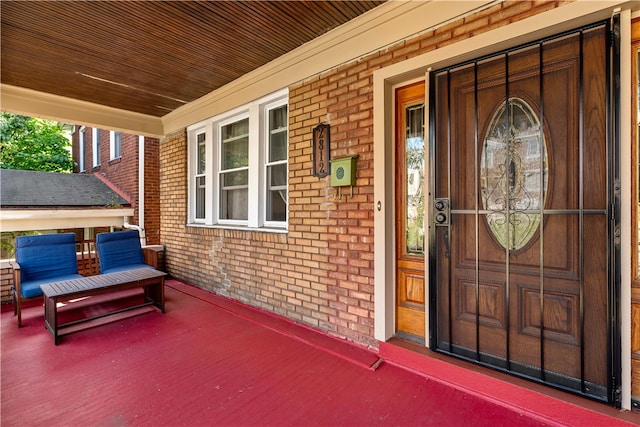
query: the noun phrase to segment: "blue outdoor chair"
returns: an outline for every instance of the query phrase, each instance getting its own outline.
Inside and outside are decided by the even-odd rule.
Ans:
[[[43,294],[41,290],[40,285],[58,281],[75,279],[83,276],[78,273],[78,269],[75,238],[75,234],[71,233],[52,234],[25,236],[16,237],[15,254],[15,261],[12,265],[14,272],[14,285],[12,289],[14,308],[14,315],[17,315],[18,327],[22,327],[21,316],[22,303],[31,300],[42,299]]]
[[[139,268],[157,268],[158,263],[157,258],[157,252],[144,250],[141,246],[139,233],[136,229],[116,232],[106,233],[100,233],[96,235],[96,245],[99,261],[101,274],[117,272]]]

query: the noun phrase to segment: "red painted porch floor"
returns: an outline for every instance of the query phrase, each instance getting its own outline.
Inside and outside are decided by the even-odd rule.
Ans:
[[[166,286],[166,314],[148,313],[69,335],[57,347],[43,326],[42,306],[23,309],[24,328],[18,329],[11,310],[1,313],[1,426],[205,426],[209,425],[250,426],[367,426],[371,425],[522,426],[559,425],[614,426],[640,424],[640,415],[577,399],[561,399],[438,359],[419,354],[384,342],[379,353],[364,349],[171,279]],[[88,305],[80,310],[95,310]]]

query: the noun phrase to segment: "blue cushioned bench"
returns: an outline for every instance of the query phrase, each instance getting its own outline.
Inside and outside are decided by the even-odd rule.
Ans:
[[[84,277],[78,273],[75,239],[75,233],[64,233],[60,234],[52,234],[25,236],[16,237],[15,253],[16,259],[12,264],[14,275],[13,300],[14,304],[14,315],[17,315],[18,327],[22,327],[21,313],[22,303],[29,300],[42,299],[43,293],[40,286],[48,283],[74,279]]]
[[[158,256],[157,251],[141,247],[139,232],[136,230],[121,231],[108,233],[99,233],[96,237],[96,245],[99,261],[101,274],[120,272],[140,268],[158,268]]]
[[[64,335],[126,317],[146,312],[148,307],[164,312],[164,280],[166,273],[157,270],[158,262],[158,251],[151,248],[142,248],[138,231],[134,230],[97,234],[95,243],[100,267],[100,275],[70,280],[60,280],[40,286],[45,296],[45,325],[51,334],[56,345],[60,342],[60,338]],[[61,324],[58,315],[58,302],[72,299],[117,292],[134,288],[142,288],[144,292],[144,303],[125,307],[113,311]]]

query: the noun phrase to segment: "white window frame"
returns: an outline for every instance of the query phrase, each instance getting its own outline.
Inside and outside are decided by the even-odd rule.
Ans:
[[[114,160],[122,156],[122,133],[115,131],[110,131],[110,160]]]
[[[96,128],[92,128],[92,146],[93,168],[100,166],[100,130]]]
[[[276,101],[265,105],[261,109],[261,123],[264,124],[262,132],[263,136],[262,140],[263,146],[261,162],[261,180],[263,188],[261,195],[264,197],[260,200],[263,224],[268,227],[280,227],[283,222],[288,224],[288,175],[289,171],[288,158],[288,113],[289,115],[288,99],[280,99]],[[267,220],[268,208],[268,200],[269,186],[267,169],[271,166],[281,165],[284,164],[287,166],[286,171],[286,182],[285,186],[286,196],[286,204],[285,221],[279,221]],[[283,160],[270,162],[269,160],[270,138],[269,111],[277,109],[283,106],[287,106],[287,118],[285,131],[287,135],[287,158]]]
[[[79,171],[81,172],[85,172],[86,170],[85,163],[86,165],[85,159],[85,155],[86,133],[86,129],[83,125],[80,129],[79,136]]]
[[[253,139],[254,139],[251,116],[248,110],[227,119],[216,122],[212,144],[215,144],[214,151],[216,159],[214,175],[214,182],[217,184],[212,189],[214,204],[216,208],[213,214],[219,224],[247,226],[251,226],[252,199],[256,196],[251,187],[252,176],[251,172],[254,161],[254,156],[252,152]],[[221,218],[220,212],[221,204],[220,200],[221,194],[221,176],[225,173],[247,170],[248,174],[247,187],[248,191],[247,202],[247,219],[227,219]],[[222,170],[222,143],[221,136],[223,127],[246,119],[249,119],[248,152],[249,159],[247,166],[234,169]]]
[[[288,227],[288,207],[285,221],[266,221],[266,165],[268,142],[268,110],[288,104],[288,89],[284,89],[268,96],[198,123],[192,125],[187,128],[188,148],[188,225],[244,229],[281,232],[286,231]],[[246,220],[220,218],[220,178],[222,157],[221,130],[223,126],[245,119],[249,118],[248,163],[248,189],[247,212],[248,216]],[[205,218],[196,218],[196,186],[195,176],[197,153],[197,134],[206,134],[206,207]],[[287,199],[288,197],[288,178],[287,180]],[[288,165],[288,153],[286,162]]]
[[[188,222],[194,224],[207,224],[211,222],[211,195],[209,189],[211,189],[211,178],[208,172],[211,164],[210,145],[211,137],[211,133],[206,126],[199,126],[188,131],[189,146],[188,153],[188,159],[189,195],[188,199],[189,209]],[[205,215],[203,219],[196,216],[196,207],[197,177],[205,177]],[[204,156],[205,166],[205,174],[196,173],[197,167],[199,148],[198,135],[204,135],[205,152]]]

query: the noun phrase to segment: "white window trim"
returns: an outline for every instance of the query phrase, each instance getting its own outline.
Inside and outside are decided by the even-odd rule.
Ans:
[[[216,160],[213,180],[215,186],[211,188],[212,196],[215,207],[213,211],[214,220],[219,224],[245,226],[254,228],[257,226],[253,223],[251,213],[254,207],[252,201],[257,195],[254,190],[253,181],[251,172],[255,166],[256,158],[252,149],[255,144],[256,136],[253,127],[252,114],[249,110],[220,121],[214,121],[214,137],[211,142],[214,146],[213,149]],[[222,173],[222,147],[220,142],[221,129],[225,126],[245,119],[249,119],[248,154],[248,166],[236,169],[228,169],[223,172],[246,169],[248,170],[248,191],[247,210],[248,216],[247,220],[237,220],[220,218],[220,187],[220,177]]]
[[[188,204],[189,208],[188,223],[193,224],[207,224],[211,223],[211,197],[205,197],[205,218],[196,218],[195,175],[195,167],[198,157],[198,142],[197,137],[201,134],[205,134],[205,196],[209,195],[208,193],[211,188],[211,178],[207,171],[210,167],[211,161],[210,149],[211,133],[204,124],[200,126],[189,130],[188,131],[189,148],[188,151],[188,186],[189,190],[188,195]]]
[[[263,156],[260,160],[260,178],[263,188],[260,194],[262,197],[259,201],[261,212],[260,216],[262,223],[265,227],[281,227],[282,221],[269,221],[266,219],[267,213],[267,200],[268,184],[267,167],[279,164],[287,164],[287,178],[289,170],[289,160],[287,154],[287,159],[270,163],[268,160],[270,130],[268,125],[269,111],[284,106],[288,104],[288,99],[280,99],[273,102],[263,105],[260,112],[261,118],[260,123],[265,125],[261,131],[262,135],[263,148],[261,152]],[[287,180],[287,210],[285,223],[288,223],[289,214],[288,191],[288,177]],[[287,137],[289,133],[288,122],[287,119]],[[289,111],[287,108],[287,118]]]
[[[83,125],[80,129],[79,136],[79,172],[86,172],[85,152],[86,136],[86,129]]]
[[[119,155],[115,156],[116,148],[116,134],[120,132],[112,131],[110,131],[110,160],[114,160],[121,157],[122,155],[122,134],[120,134],[120,151]]]
[[[264,138],[268,130],[264,124],[264,113],[267,109],[288,104],[288,89],[284,89],[268,96],[187,127],[188,147],[188,208],[187,225],[262,231],[286,232],[288,228],[288,214],[286,221],[265,221],[265,145]],[[248,216],[247,220],[239,220],[221,219],[219,213],[219,175],[221,164],[221,150],[219,138],[222,126],[241,120],[249,117],[249,147]],[[197,145],[197,134],[206,133],[206,184],[207,190],[205,219],[195,219],[195,188],[194,173]]]
[[[92,148],[93,166],[94,168],[100,166],[100,151],[99,142],[100,134],[100,130],[96,128],[92,128]]]

